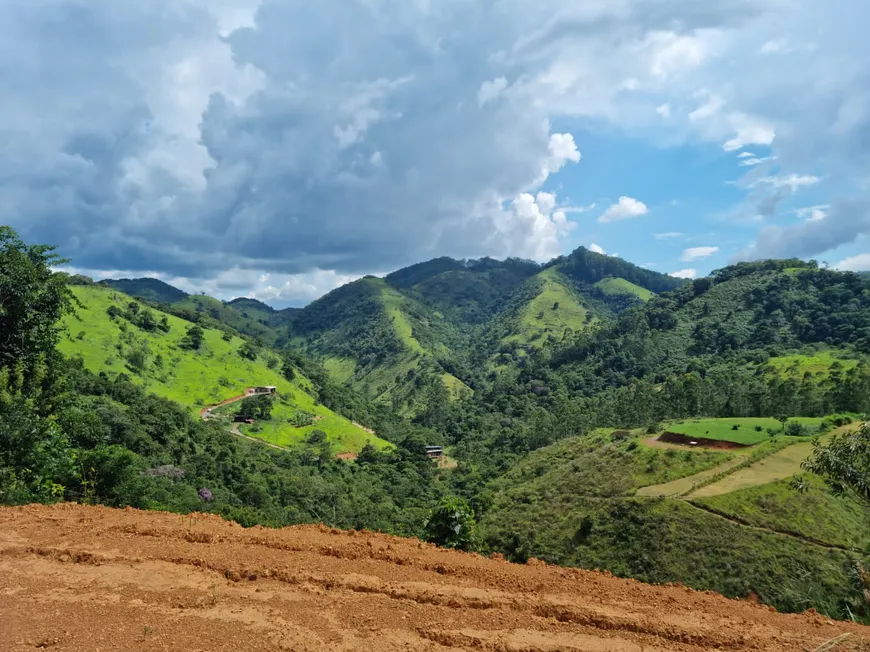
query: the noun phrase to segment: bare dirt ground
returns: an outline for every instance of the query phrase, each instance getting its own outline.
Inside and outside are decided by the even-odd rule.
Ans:
[[[212,516],[190,516],[68,505],[0,509],[0,650],[100,651],[171,650],[175,652],[242,650],[433,650],[458,649],[504,651],[581,650],[592,652],[649,652],[719,650],[790,651],[814,650],[827,640],[851,631],[853,639],[870,638],[870,628],[832,621],[813,613],[784,615],[755,604],[673,586],[652,586],[597,573],[547,566],[537,561],[525,566],[437,548],[416,541],[363,532],[342,532],[312,525],[273,531],[260,528],[245,529]]]

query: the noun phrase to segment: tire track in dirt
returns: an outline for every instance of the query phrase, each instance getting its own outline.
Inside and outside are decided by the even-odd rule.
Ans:
[[[308,526],[280,529],[244,528],[211,515],[185,515],[68,505],[0,508],[0,650],[27,650],[49,646],[54,650],[265,650],[442,650],[446,648],[501,651],[574,650],[640,652],[731,650],[806,650],[845,632],[868,637],[870,628],[830,621],[814,613],[783,615],[761,606],[679,586],[650,586],[600,573],[548,566],[534,560],[525,566],[442,549],[418,541],[371,533]]]

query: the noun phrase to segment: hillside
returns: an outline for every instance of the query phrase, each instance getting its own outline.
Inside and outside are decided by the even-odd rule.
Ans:
[[[136,279],[110,279],[104,280],[98,283],[137,298],[157,303],[174,303],[182,301],[190,295],[185,292],[156,278],[140,278]]]
[[[658,583],[676,581],[740,598],[753,592],[764,602],[792,612],[812,605],[842,617],[862,607],[861,591],[850,578],[852,564],[870,543],[870,510],[850,498],[834,496],[819,482],[807,493],[797,493],[787,484],[809,452],[809,445],[788,437],[753,448],[730,452],[649,443],[648,435],[603,431],[584,437],[568,439],[534,452],[489,486],[486,492],[492,504],[480,524],[488,544],[520,562],[531,556],[562,565],[607,569],[616,574]],[[737,476],[745,478],[720,491],[704,491]],[[766,461],[781,456],[779,467]],[[787,569],[775,560],[787,560]]]
[[[275,530],[243,529],[207,514],[175,515],[64,504],[0,509],[0,610],[4,615],[0,644],[3,649],[34,649],[125,651],[132,649],[214,650],[359,649],[398,650],[471,649],[528,650],[592,650],[618,652],[704,652],[721,649],[767,652],[819,649],[824,642],[848,633],[855,642],[870,637],[870,628],[830,621],[814,613],[782,615],[758,605],[674,586],[656,587],[593,572],[549,567],[539,562],[517,565],[389,536],[311,526]]]
[[[472,392],[463,382],[447,370],[457,358],[449,344],[461,339],[450,325],[427,310],[411,297],[405,296],[381,279],[366,277],[331,292],[300,311],[290,325],[291,344],[320,359],[334,377],[361,390],[373,399],[392,404],[398,411],[413,413],[419,409],[418,401],[425,391],[442,392],[445,400]]]
[[[284,447],[302,440],[316,430],[324,432],[337,452],[358,452],[368,441],[382,448],[386,443],[315,401],[310,382],[298,371],[290,382],[282,374],[282,361],[276,353],[268,350],[253,350],[244,357],[242,348],[244,341],[215,330],[205,329],[199,349],[184,348],[184,339],[191,323],[156,310],[139,308],[133,324],[124,315],[133,299],[111,289],[94,286],[76,286],[73,290],[82,305],[75,316],[66,317],[67,336],[59,343],[59,350],[69,357],[81,357],[86,368],[95,373],[126,374],[149,391],[185,405],[196,415],[205,407],[243,393],[246,387],[272,385],[279,388],[271,419],[252,426],[242,426],[243,432]]]

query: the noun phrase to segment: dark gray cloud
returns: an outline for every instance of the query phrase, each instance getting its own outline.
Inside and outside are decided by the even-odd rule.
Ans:
[[[769,0],[592,0],[581,3],[521,0],[346,0],[324,3],[283,0],[150,0],[144,3],[103,0],[14,0],[0,4],[0,76],[7,91],[0,96],[0,204],[7,219],[30,240],[56,243],[82,269],[160,272],[231,292],[248,282],[268,293],[317,291],[329,282],[438,255],[518,255],[542,258],[558,253],[570,225],[550,195],[535,196],[545,178],[579,159],[572,140],[551,127],[554,118],[603,120],[647,138],[662,130],[655,108],[668,102],[675,132],[685,139],[764,143],[775,126],[777,153],[783,166],[798,166],[814,158],[847,175],[866,162],[870,115],[866,92],[867,58],[847,61],[846,54],[867,51],[848,20],[823,10],[823,28],[848,30],[839,40],[824,36],[824,56],[758,60],[758,44],[788,24],[789,34],[810,35],[819,26],[817,5]],[[700,89],[722,99],[719,108],[689,119]],[[787,193],[781,188],[755,199],[772,216]],[[842,235],[861,226],[844,218]],[[805,70],[819,82],[807,93]],[[762,232],[756,251],[770,249]],[[310,274],[296,282],[288,275]]]

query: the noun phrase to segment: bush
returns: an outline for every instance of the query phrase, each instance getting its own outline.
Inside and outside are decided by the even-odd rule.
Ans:
[[[761,432],[763,431],[763,427],[760,425],[756,425],[755,428],[754,428],[756,432]]]
[[[478,548],[477,526],[472,509],[464,499],[456,497],[442,499],[437,507],[431,511],[424,528],[424,538],[428,541],[443,547],[471,551]]]

